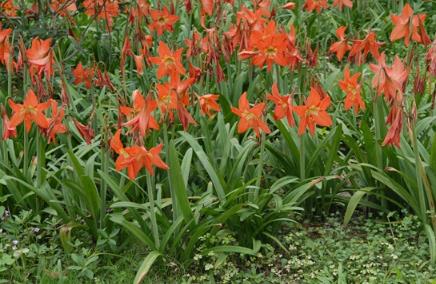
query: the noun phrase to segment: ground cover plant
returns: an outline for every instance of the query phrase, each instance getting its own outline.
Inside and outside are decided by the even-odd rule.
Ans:
[[[74,270],[82,276],[93,278],[99,256],[91,252],[98,251],[107,257],[138,249],[146,255],[136,263],[134,283],[145,281],[152,266],[176,267],[178,271],[194,271],[199,259],[213,258],[217,266],[236,257],[248,258],[267,253],[271,246],[275,253],[297,254],[279,234],[291,230],[304,220],[316,223],[327,218],[333,212],[340,212],[344,227],[357,215],[369,217],[394,213],[400,218],[404,209],[411,213],[426,241],[427,266],[436,262],[436,86],[436,7],[432,1],[373,0],[302,0],[291,2],[275,0],[128,1],[108,0],[54,0],[24,1],[5,0],[0,5],[0,110],[1,117],[0,166],[0,214],[8,231],[7,216],[47,225],[44,250],[54,254],[50,260],[71,255]],[[335,273],[327,269],[325,281],[347,281],[349,275],[355,277],[350,267],[341,266]],[[15,264],[20,253],[0,257],[5,265]],[[416,278],[431,279],[432,269]],[[307,276],[290,281],[306,281]],[[62,265],[53,260],[48,266]]]

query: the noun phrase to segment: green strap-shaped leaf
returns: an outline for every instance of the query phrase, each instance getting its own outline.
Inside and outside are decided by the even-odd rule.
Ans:
[[[366,194],[373,190],[375,188],[366,188],[356,191],[350,199],[348,203],[346,211],[344,217],[344,225],[347,225],[349,222],[355,210],[363,197]]]
[[[157,258],[161,256],[161,253],[157,251],[153,251],[149,253],[142,263],[135,277],[134,282],[136,284],[137,284],[141,283],[144,278],[147,274],[151,267],[157,259]]]
[[[188,222],[193,219],[193,215],[187,195],[187,192],[184,181],[176,150],[173,141],[171,141],[169,147],[169,173],[170,171],[169,177],[171,185],[174,190],[175,195],[177,204],[179,205],[182,212],[184,218],[186,222]]]
[[[217,173],[210,162],[208,157],[198,142],[189,134],[185,132],[180,132],[181,136],[187,141],[194,151],[204,168],[207,172],[211,180],[214,185],[218,197],[221,201],[225,201],[225,192],[224,187],[225,187],[223,183],[220,179]]]

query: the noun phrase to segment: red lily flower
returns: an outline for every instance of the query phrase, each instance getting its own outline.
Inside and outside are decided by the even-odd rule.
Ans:
[[[408,46],[411,40],[421,43],[425,45],[430,44],[430,39],[426,32],[424,26],[424,22],[427,15],[423,14],[413,15],[414,11],[408,3],[406,3],[402,11],[401,15],[392,15],[391,19],[395,27],[391,33],[390,38],[391,41],[395,41],[399,39],[404,38],[405,45]]]
[[[311,11],[315,10],[318,12],[316,13],[320,13],[322,9],[326,9],[328,8],[328,4],[327,0],[306,0],[304,7],[308,12],[313,12]]]
[[[185,80],[181,80],[178,76],[170,80],[171,88],[176,92],[177,96],[177,111],[178,117],[185,131],[188,128],[189,124],[196,124],[196,122],[189,112],[186,108],[190,105],[190,97],[188,93],[188,90],[195,80],[195,78],[189,78]],[[170,117],[171,121],[172,119],[171,115]]]
[[[49,125],[48,119],[44,116],[43,112],[50,106],[49,102],[39,103],[37,98],[33,90],[29,89],[25,98],[23,104],[17,104],[10,99],[9,100],[9,105],[14,113],[11,118],[10,123],[10,127],[15,127],[19,125],[24,122],[26,132],[29,132],[31,128],[32,122],[36,123],[39,127],[43,128],[47,128]]]
[[[270,21],[264,29],[260,31],[253,31],[250,38],[249,50],[244,51],[240,52],[241,59],[252,58],[252,63],[257,66],[261,68],[266,64],[267,66],[267,71],[270,71],[274,63],[279,65],[284,66],[288,65],[288,61],[286,57],[285,53],[287,46],[287,37],[285,34],[276,32],[276,25],[274,21]]]
[[[393,105],[387,118],[386,123],[391,125],[391,126],[388,131],[382,144],[383,146],[388,145],[392,145],[398,147],[400,146],[400,138],[402,130],[403,120],[403,111],[400,105]]]
[[[166,7],[164,7],[162,11],[158,10],[150,10],[150,15],[152,19],[152,23],[148,25],[151,31],[156,31],[158,36],[162,35],[164,31],[173,31],[173,25],[178,21],[179,17],[170,13]]]
[[[250,108],[250,106],[246,96],[248,95],[244,92],[241,96],[239,100],[239,108],[232,107],[231,110],[233,113],[240,117],[238,125],[238,133],[242,133],[246,132],[249,128],[253,129],[257,137],[261,136],[260,135],[260,131],[267,133],[267,134],[271,132],[266,123],[262,119],[262,114],[265,107],[265,103],[259,103]]]
[[[144,57],[141,53],[141,55],[135,55],[134,53],[133,58],[135,63],[137,74],[142,76],[144,71]]]
[[[162,78],[163,76],[168,75],[172,78],[185,74],[186,72],[181,62],[182,53],[183,49],[181,48],[173,52],[169,48],[163,41],[159,42],[158,52],[159,56],[157,57],[151,57],[150,60],[152,63],[158,65],[157,76],[158,79]]]
[[[292,97],[291,95],[283,96],[280,95],[278,88],[276,83],[274,83],[272,87],[272,94],[267,96],[267,98],[273,102],[274,102],[275,106],[274,113],[274,117],[277,121],[285,117],[287,118],[288,123],[291,127],[295,125],[295,121],[293,115],[293,108]]]
[[[127,168],[128,177],[132,180],[136,178],[138,174],[142,167],[141,163],[139,158],[142,152],[143,152],[140,146],[133,146],[124,148],[120,138],[121,129],[118,129],[110,141],[111,148],[118,154],[118,156],[115,162],[115,167],[117,171],[121,171],[125,168]]]
[[[341,61],[346,52],[352,48],[348,45],[347,40],[345,36],[345,32],[346,28],[345,26],[340,26],[336,31],[336,36],[338,37],[339,41],[332,44],[330,47],[329,51],[332,52],[336,53],[336,55],[339,61]]]
[[[148,172],[152,175],[154,174],[153,166],[155,166],[165,170],[169,168],[162,160],[159,156],[162,149],[163,145],[161,144],[148,150],[145,147],[137,146],[136,145],[124,148],[122,143],[120,137],[121,130],[119,129],[114,135],[111,140],[110,143],[111,148],[119,155],[115,163],[116,170],[120,171],[127,167],[129,179],[135,179],[140,170],[145,167]]]
[[[115,92],[115,88],[111,80],[107,71],[102,72],[101,70],[97,68],[96,71],[97,75],[96,76],[95,82],[94,82],[96,86],[102,88],[105,86],[109,88],[112,92]]]
[[[376,34],[373,32],[369,32],[367,36],[362,40],[354,40],[350,52],[349,56],[349,60],[355,59],[354,60],[355,62],[360,65],[360,64],[364,63],[369,52],[376,59],[378,59],[380,55],[379,50],[380,46],[384,44],[380,42],[377,42],[376,38]]]
[[[16,127],[11,125],[9,118],[7,115],[6,111],[3,106],[1,106],[2,118],[2,129],[3,133],[2,135],[2,139],[5,140],[9,139],[11,137],[16,137],[17,135]]]
[[[310,91],[310,95],[306,100],[305,105],[299,106],[295,106],[294,109],[297,114],[300,118],[300,122],[298,132],[299,136],[300,135],[304,134],[306,127],[309,128],[311,135],[314,135],[316,125],[325,126],[332,126],[332,120],[330,116],[327,111],[326,111],[330,104],[330,96],[325,96],[322,100],[320,95],[316,89],[312,87]]]
[[[30,48],[26,50],[26,54],[28,61],[30,65],[30,72],[32,76],[36,75],[41,76],[41,73],[44,71],[47,77],[50,78],[53,74],[53,66],[54,62],[53,55],[51,48],[50,49],[51,43],[51,39],[41,40],[37,38],[32,39],[32,43]]]
[[[156,85],[157,93],[157,104],[162,114],[164,115],[168,112],[170,112],[174,110],[177,110],[178,104],[178,100],[176,91],[173,88],[170,82],[163,84],[158,84]]]
[[[142,23],[142,18],[143,18],[150,14],[150,3],[147,1],[149,0],[137,0],[136,3],[136,7],[131,7],[130,11],[130,15],[129,19],[132,24],[134,19],[138,19],[138,24]]]
[[[14,5],[14,0],[7,0],[0,4],[0,9],[4,15],[11,17],[16,17],[17,15],[17,10],[19,9],[18,7]]]
[[[11,34],[12,30],[13,29],[1,29],[1,26],[0,29],[0,63],[5,64],[3,65],[8,65],[10,56],[10,52],[9,35]]]
[[[148,150],[145,149],[145,153],[144,153],[142,158],[142,162],[147,171],[152,175],[154,174],[153,167],[154,166],[166,170],[169,168],[167,164],[163,162],[159,155],[163,147],[163,144],[160,144],[154,147],[153,147]]]
[[[214,8],[214,4],[217,4],[212,0],[200,0],[201,4],[201,13],[202,15],[207,14],[208,16],[212,16]]]
[[[62,107],[58,112],[58,105],[56,101],[52,99],[50,100],[51,110],[51,118],[48,119],[49,124],[47,128],[43,130],[48,138],[48,143],[50,143],[55,140],[55,136],[58,134],[62,134],[68,131],[67,130],[66,126],[62,123],[62,121],[64,117],[64,110]]]
[[[397,100],[402,101],[402,96],[403,84],[405,83],[408,76],[408,72],[401,60],[396,56],[394,62],[391,67],[387,66],[385,60],[385,55],[383,52],[378,59],[378,65],[374,64],[370,64],[370,68],[374,73],[374,77],[372,81],[372,85],[377,91],[378,95],[384,94],[387,101],[392,102],[393,100]]]
[[[352,1],[350,0],[334,0],[333,5],[334,6],[338,7],[338,8],[341,12],[344,6],[345,6],[351,9],[353,5]]]
[[[296,3],[292,2],[289,2],[283,5],[282,6],[283,9],[292,10],[296,7]]]
[[[75,119],[73,119],[74,124],[77,129],[82,137],[86,142],[88,144],[90,144],[95,135],[94,132],[94,131],[90,125],[85,125]]]
[[[73,75],[75,79],[74,84],[78,85],[83,82],[84,83],[86,88],[89,89],[92,87],[92,82],[94,78],[95,70],[95,69],[91,67],[87,68],[83,68],[82,62],[81,64],[80,62],[72,72]]]
[[[145,135],[148,129],[153,129],[158,130],[159,126],[156,121],[152,115],[152,113],[157,107],[157,103],[149,95],[145,100],[139,90],[135,90],[132,95],[133,99],[133,108],[122,106],[120,108],[121,113],[122,113],[128,117],[129,121],[123,124],[123,126],[128,126],[134,131],[138,131],[142,137]]]
[[[213,115],[212,111],[219,112],[221,111],[220,105],[217,102],[218,98],[219,100],[219,95],[210,94],[206,94],[206,95],[201,96],[197,99],[199,99],[200,108],[200,112],[202,115],[206,115],[210,117]]]
[[[353,108],[356,115],[360,109],[365,110],[365,104],[361,97],[361,86],[358,82],[359,76],[360,78],[360,73],[356,73],[351,76],[349,70],[348,65],[344,71],[344,76],[343,80],[339,81],[339,85],[341,89],[346,95],[344,103],[345,105],[345,110],[350,110],[348,109]]]
[[[75,3],[75,1],[63,0],[51,0],[50,5],[51,10],[61,16],[67,16],[72,13],[77,11],[77,7]]]
[[[119,6],[117,0],[86,0],[82,3],[85,8],[85,14],[91,17],[97,16],[97,19],[105,20],[107,24],[107,28],[110,30],[113,24],[113,18],[119,15]]]

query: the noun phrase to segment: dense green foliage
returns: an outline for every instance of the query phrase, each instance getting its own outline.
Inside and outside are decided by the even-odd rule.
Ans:
[[[73,276],[88,281],[97,278],[104,282],[141,282],[171,274],[171,278],[197,282],[208,280],[246,282],[316,281],[391,282],[424,281],[435,277],[436,245],[436,41],[436,8],[432,1],[354,0],[352,8],[337,4],[349,1],[301,0],[290,2],[280,0],[126,1],[61,0],[11,1],[1,3],[0,24],[0,209],[1,223],[0,272],[6,273],[6,281],[68,279]],[[403,209],[412,214],[398,224],[380,225],[372,221],[355,223],[341,230],[339,226],[314,228],[318,220],[328,220],[333,212],[339,212],[344,226],[352,222],[354,215],[393,214],[401,221]],[[342,59],[334,44],[340,44],[346,54]],[[302,220],[309,220],[309,228],[301,229]],[[368,46],[361,44],[374,35]],[[110,270],[113,265],[121,267],[119,271]]]

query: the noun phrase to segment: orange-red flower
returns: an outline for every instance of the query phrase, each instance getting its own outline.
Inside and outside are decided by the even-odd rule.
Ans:
[[[157,78],[159,79],[166,75],[168,75],[172,78],[185,74],[186,72],[181,62],[183,49],[181,48],[175,51],[176,52],[171,51],[169,47],[165,43],[161,41],[159,44],[158,51],[159,57],[151,57],[150,60],[152,63],[158,65],[157,74]]]
[[[17,16],[17,13],[18,7],[14,5],[14,0],[7,0],[0,4],[0,6],[2,13],[6,15],[6,16],[13,17]]]
[[[212,0],[200,0],[201,4],[201,13],[202,15],[207,14],[208,16],[212,16],[214,8],[214,1]]]
[[[63,117],[64,119],[64,110],[62,107],[59,111],[58,109],[58,105],[56,101],[52,99],[48,102],[50,102],[51,108],[51,118],[48,119],[48,126],[44,131],[46,135],[48,138],[48,143],[50,143],[55,140],[55,136],[58,134],[62,134],[66,132],[67,130],[66,126],[62,123]]]
[[[291,95],[281,96],[280,94],[276,83],[274,83],[272,87],[272,94],[267,96],[267,98],[273,102],[274,102],[275,106],[274,113],[274,119],[279,120],[285,117],[286,117],[289,124],[291,126],[295,125],[295,121],[293,115],[293,106],[292,99]]]
[[[271,132],[266,123],[262,119],[263,111],[265,107],[265,103],[260,103],[256,104],[252,107],[250,107],[246,92],[244,92],[241,96],[239,100],[239,108],[232,107],[231,110],[233,113],[240,117],[238,125],[238,133],[242,133],[246,132],[250,128],[252,128],[257,136],[260,137],[260,131],[267,133],[267,134]]]
[[[82,3],[85,8],[85,14],[91,17],[96,16],[97,19],[104,20],[106,21],[108,29],[110,30],[113,24],[113,18],[119,15],[119,6],[117,0],[86,0]]]
[[[141,55],[137,55],[133,54],[133,58],[135,63],[136,69],[138,75],[143,75],[144,69],[144,57],[141,53]]]
[[[296,7],[296,3],[294,2],[289,2],[285,4],[281,7],[284,9],[292,10]]]
[[[327,0],[306,0],[304,7],[308,12],[313,12],[311,11],[315,10],[318,12],[316,13],[320,13],[322,9],[326,9],[328,8],[328,4]]]
[[[376,59],[380,56],[379,49],[382,44],[381,42],[377,42],[376,38],[376,34],[373,32],[369,32],[366,37],[362,40],[354,40],[350,51],[349,58],[350,60],[354,59],[354,60],[357,64],[361,64],[364,63],[369,52]]]
[[[405,45],[408,46],[411,40],[415,41],[422,44],[426,45],[431,43],[430,39],[426,32],[424,26],[424,22],[427,15],[423,14],[413,15],[414,11],[408,3],[406,3],[402,11],[401,15],[392,15],[391,19],[395,27],[394,28],[391,33],[390,38],[391,41],[395,41],[399,39],[404,38]]]
[[[221,108],[217,101],[219,99],[219,95],[209,94],[204,95],[199,97],[200,111],[202,115],[212,116],[214,114],[211,112],[220,112]]]
[[[168,167],[162,160],[159,155],[162,149],[163,145],[161,144],[148,150],[145,147],[136,145],[124,148],[122,143],[120,137],[121,130],[119,129],[114,135],[111,140],[110,143],[111,148],[119,155],[115,163],[116,170],[120,171],[127,167],[129,179],[135,179],[142,167],[145,167],[148,172],[152,175],[154,174],[153,166],[163,169],[168,169]]]
[[[9,35],[11,34],[12,30],[13,29],[1,29],[1,26],[0,29],[0,63],[5,64],[3,65],[8,65],[10,56],[10,52]]]
[[[115,162],[115,167],[118,172],[126,168],[127,168],[128,177],[133,180],[134,180],[141,169],[143,167],[139,158],[142,152],[141,146],[133,146],[124,148],[120,138],[121,129],[118,129],[110,141],[111,148],[118,154],[118,156]]]
[[[345,26],[340,26],[336,31],[336,36],[338,37],[339,41],[332,44],[330,47],[329,51],[332,52],[336,53],[336,55],[339,61],[341,61],[346,52],[352,48],[348,45],[347,40],[345,36],[345,32],[346,28]]]
[[[164,31],[173,31],[173,27],[176,22],[178,21],[179,17],[170,13],[166,7],[165,7],[161,10],[152,10],[150,11],[150,15],[152,19],[152,21],[149,25],[150,30],[152,31],[156,31],[159,36],[163,34]]]
[[[93,67],[84,68],[81,62],[76,67],[72,72],[73,75],[75,79],[73,83],[77,85],[83,82],[84,83],[86,88],[89,89],[92,87],[92,83],[94,78],[95,70]]]
[[[152,175],[154,174],[153,170],[153,166],[166,170],[169,168],[167,164],[163,162],[159,155],[163,147],[163,144],[160,144],[154,147],[153,147],[148,150],[145,149],[142,159],[143,164],[147,171]]]
[[[384,146],[387,145],[392,145],[398,147],[400,146],[400,138],[402,130],[403,120],[403,111],[400,104],[394,104],[391,108],[391,109],[386,121],[387,124],[391,125],[386,135],[382,145]]]
[[[0,107],[2,114],[2,131],[3,131],[2,135],[2,139],[5,140],[9,139],[11,137],[15,137],[17,136],[16,127],[11,125],[9,118],[7,115],[6,111],[3,106]]]
[[[177,95],[177,111],[178,117],[185,131],[188,128],[189,124],[196,124],[196,122],[189,112],[186,108],[190,105],[190,97],[188,91],[191,86],[194,82],[195,78],[189,78],[185,80],[180,80],[180,77],[176,77],[171,79],[170,84],[171,88]],[[171,115],[170,117],[171,121],[173,118]]]
[[[136,6],[130,8],[130,14],[129,18],[130,22],[133,22],[134,19],[138,19],[139,24],[140,23],[142,22],[142,18],[150,14],[150,2],[149,4],[148,0],[138,0],[134,2],[136,2]]]
[[[49,125],[49,123],[43,112],[50,106],[49,102],[39,103],[37,98],[33,90],[29,89],[25,98],[23,104],[17,104],[9,98],[9,106],[14,112],[11,118],[10,123],[10,127],[15,127],[19,125],[24,122],[26,132],[29,132],[31,128],[32,122],[36,123],[39,127],[43,128],[47,128]]]
[[[344,69],[344,76],[343,80],[339,81],[339,85],[341,89],[346,95],[344,103],[346,111],[353,108],[356,116],[360,109],[365,110],[365,104],[361,97],[361,86],[358,82],[359,76],[360,78],[360,73],[356,73],[351,76],[348,66]]]
[[[161,113],[164,115],[168,112],[170,112],[174,110],[177,110],[178,104],[178,100],[176,91],[173,87],[169,81],[168,83],[162,84],[158,84],[156,85],[157,95],[157,104],[159,108]]]
[[[77,7],[75,1],[65,0],[51,0],[50,5],[50,9],[51,7],[52,11],[60,15],[61,16],[69,16],[67,15],[77,11]]]
[[[125,106],[121,106],[120,109],[121,113],[125,115],[130,120],[122,125],[130,127],[134,131],[138,131],[142,137],[145,135],[148,129],[159,129],[159,126],[151,113],[157,108],[157,102],[149,96],[145,99],[144,98],[139,90],[135,90],[132,95],[133,99],[133,108]]]
[[[240,52],[241,59],[252,58],[252,63],[257,66],[262,68],[266,63],[267,67],[267,70],[270,71],[274,63],[283,66],[287,66],[288,62],[285,52],[287,47],[287,37],[285,33],[276,33],[276,25],[274,21],[270,21],[266,27],[260,31],[253,31],[250,37],[249,48],[250,49]]]
[[[51,39],[42,40],[38,38],[32,39],[31,47],[26,50],[26,56],[28,61],[30,65],[30,72],[32,76],[37,75],[40,77],[42,74],[43,71],[49,79],[53,74],[53,63],[54,65],[53,53],[51,49]]]
[[[352,8],[353,4],[351,0],[334,0],[333,2],[333,6],[339,7],[338,8],[341,12],[344,6],[345,6],[349,8]]]
[[[86,142],[88,144],[90,144],[95,135],[93,128],[89,125],[85,125],[75,119],[73,119],[74,124],[77,129],[82,137]]]
[[[330,116],[327,111],[326,111],[330,104],[330,97],[326,96],[321,100],[321,96],[316,89],[312,87],[309,96],[306,100],[305,104],[300,106],[295,106],[294,109],[300,119],[298,134],[300,135],[304,134],[306,128],[308,128],[311,134],[314,135],[316,125],[325,126],[332,126],[332,120]]]
[[[385,60],[385,55],[383,52],[378,59],[378,64],[370,64],[370,68],[374,73],[374,77],[372,81],[372,85],[377,91],[378,95],[384,94],[387,101],[390,102],[394,100],[400,101],[402,100],[403,86],[408,76],[408,71],[405,67],[401,60],[396,56],[393,63],[391,67],[387,66]]]

